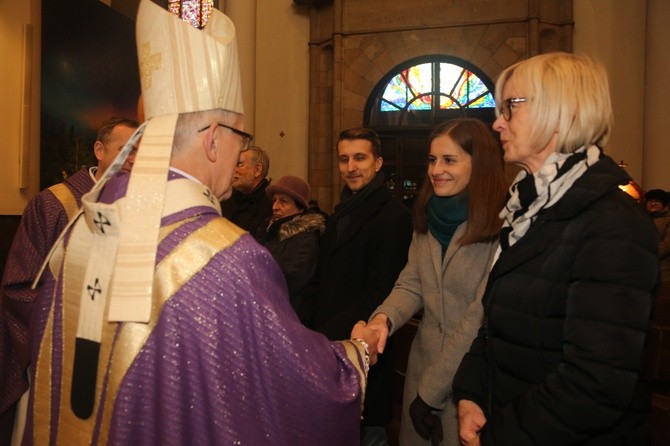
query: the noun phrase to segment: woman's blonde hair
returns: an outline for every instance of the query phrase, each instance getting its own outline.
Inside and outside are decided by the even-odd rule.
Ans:
[[[602,65],[585,56],[559,52],[539,55],[510,66],[501,73],[496,85],[496,103],[499,111],[503,100],[502,93],[505,84],[512,78],[515,85],[523,89],[528,99],[527,106],[531,107],[531,140],[537,148],[546,147],[555,131],[558,135],[557,150],[564,153],[570,153],[585,145],[594,145],[603,148],[609,137],[613,121],[613,116],[607,74]]]

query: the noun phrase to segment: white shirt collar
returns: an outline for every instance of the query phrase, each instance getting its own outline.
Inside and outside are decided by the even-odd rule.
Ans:
[[[171,171],[179,174],[197,183],[202,184],[204,184],[202,182],[193,176],[175,167],[170,166],[169,169]]]
[[[97,179],[96,179],[95,175],[97,172],[98,168],[97,166],[93,166],[89,168],[89,174],[92,179],[94,183],[97,183]]]

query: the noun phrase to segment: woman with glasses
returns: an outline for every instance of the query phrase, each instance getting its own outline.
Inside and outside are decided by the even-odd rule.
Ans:
[[[509,191],[508,200],[501,214],[503,221],[499,247],[483,299],[485,323],[462,361],[453,383],[458,408],[462,444],[528,445],[605,445],[644,444],[648,443],[647,415],[650,396],[640,383],[641,360],[658,272],[657,235],[649,216],[617,186],[630,180],[627,174],[602,152],[611,130],[612,112],[605,69],[587,58],[564,53],[548,53],[523,61],[501,72],[495,92],[499,115],[492,127],[500,134],[505,160],[522,168]]]

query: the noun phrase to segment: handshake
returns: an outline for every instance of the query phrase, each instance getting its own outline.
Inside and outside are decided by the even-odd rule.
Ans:
[[[384,350],[389,333],[388,317],[384,313],[379,313],[367,323],[361,320],[354,325],[351,334],[351,339],[362,339],[369,347],[370,365],[376,364],[378,354],[382,354]]]

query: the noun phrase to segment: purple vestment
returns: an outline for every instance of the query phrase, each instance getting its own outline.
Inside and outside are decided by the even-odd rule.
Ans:
[[[92,417],[84,421],[73,416],[70,405],[71,360],[77,320],[72,321],[72,302],[68,302],[58,281],[48,277],[35,309],[39,327],[32,350],[34,374],[24,444],[31,445],[53,440],[63,444],[102,443],[119,444],[354,445],[358,443],[364,364],[359,350],[352,341],[330,342],[322,335],[308,330],[300,323],[290,305],[283,275],[269,253],[248,234],[241,231],[208,206],[194,206],[162,218],[153,296],[161,301],[149,325],[137,323],[104,323],[95,407]],[[117,175],[106,185],[100,200],[108,203],[124,194],[127,175]],[[210,248],[217,247],[205,262],[200,257]],[[68,268],[66,245],[64,268]]]
[[[17,401],[29,386],[25,371],[29,360],[28,343],[28,329],[31,307],[37,296],[37,290],[32,290],[31,286],[50,249],[68,222],[68,207],[79,207],[81,203],[81,196],[92,188],[95,183],[89,172],[89,167],[84,167],[62,183],[42,191],[29,202],[24,212],[8,255],[2,281],[0,300],[0,384],[0,416]]]

